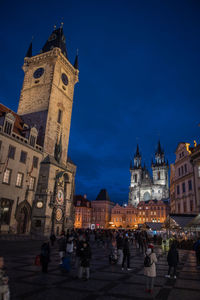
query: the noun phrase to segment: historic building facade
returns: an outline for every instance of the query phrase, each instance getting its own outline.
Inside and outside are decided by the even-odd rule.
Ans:
[[[130,204],[124,206],[110,202],[108,194],[106,190],[101,190],[97,198],[97,200],[89,201],[84,197],[79,195],[75,196],[74,200],[76,213],[75,222],[75,228],[81,228],[88,229],[86,228],[99,229],[137,229],[139,225],[146,223],[155,223],[160,224],[164,223],[170,211],[170,206],[168,200],[157,200],[141,201],[137,207]]]
[[[171,169],[173,169],[170,180],[173,183],[170,188],[170,195],[172,196],[171,207],[171,212],[177,214],[192,214],[199,213],[200,209],[200,192],[199,194],[200,188],[200,159],[199,146],[196,145],[196,141],[194,144],[194,147],[190,147],[190,143],[180,142],[177,147],[175,154],[176,154],[176,159],[174,165],[173,163]]]
[[[76,56],[74,66],[68,60],[64,33],[62,27],[54,30],[39,53],[33,56],[31,44],[24,60],[24,79],[21,91],[17,114],[1,104],[0,109],[0,165],[1,169],[0,180],[0,224],[2,232],[29,233],[46,235],[53,231],[57,233],[66,228],[72,227],[74,222],[74,215],[73,198],[76,167],[68,156],[68,148],[74,90],[74,86],[78,81],[78,57]]]
[[[129,204],[136,206],[138,205],[140,201],[145,201],[153,199],[159,200],[168,198],[169,196],[168,167],[169,169],[168,163],[165,162],[165,157],[164,152],[161,147],[160,142],[158,142],[158,146],[155,155],[155,161],[156,162],[152,161],[152,168],[153,178],[145,166],[145,164],[142,168],[142,160],[138,145],[133,161],[131,160],[130,166],[131,180],[129,190]]]
[[[99,193],[96,199],[97,200],[91,201],[92,214],[92,218],[91,222],[92,228],[108,228],[110,220],[111,220],[111,212],[114,205],[114,203],[110,201],[110,198],[106,189],[102,189]]]
[[[77,196],[74,196],[75,216],[75,221],[74,226],[75,228],[79,228],[86,229],[91,228],[91,222],[92,218],[91,209],[91,203],[87,198],[86,196],[79,195],[75,195]]]

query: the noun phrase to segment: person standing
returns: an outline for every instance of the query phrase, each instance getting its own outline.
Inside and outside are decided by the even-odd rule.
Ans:
[[[157,259],[156,255],[153,251],[153,245],[149,245],[146,252],[144,262],[144,274],[146,277],[146,292],[153,293],[154,282],[156,275],[156,267]]]
[[[90,246],[88,242],[84,241],[83,244],[82,248],[80,250],[80,262],[79,275],[79,279],[82,279],[83,275],[84,270],[86,274],[86,276],[85,280],[89,280],[90,276],[90,269],[91,251]]]
[[[117,248],[118,262],[117,260],[118,265],[122,265],[123,257],[123,240],[121,232],[117,237],[116,239],[117,243]]]
[[[127,233],[124,238],[123,245],[123,257],[122,266],[122,270],[124,270],[124,265],[126,261],[127,269],[128,271],[132,270],[130,268],[130,245],[128,235]]]
[[[197,238],[199,239],[195,242],[194,246],[194,250],[196,254],[197,269],[198,268],[200,267],[200,238]]]
[[[52,231],[52,234],[50,236],[51,246],[53,247],[56,240],[56,237],[54,233]]]
[[[8,277],[6,273],[6,271],[4,267],[4,258],[2,257],[0,257],[0,299],[7,300],[11,299],[10,298],[10,295],[8,283]]]
[[[58,264],[62,264],[62,260],[64,257],[66,253],[66,241],[65,234],[66,233],[62,232],[59,239],[57,240],[59,248],[60,263]]]
[[[46,241],[42,244],[41,249],[41,256],[40,254],[41,260],[42,272],[45,273],[49,272],[48,271],[48,266],[50,259],[50,248],[49,243],[50,242]]]
[[[167,256],[167,261],[169,266],[168,273],[165,277],[170,278],[171,269],[173,268],[173,276],[175,280],[176,278],[176,271],[179,260],[179,256],[178,252],[176,248],[176,244],[177,243],[173,242]]]

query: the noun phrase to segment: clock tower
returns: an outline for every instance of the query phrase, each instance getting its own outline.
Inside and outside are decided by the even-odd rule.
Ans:
[[[38,125],[39,137],[38,136],[39,142],[43,148],[45,153],[53,156],[55,155],[56,160],[64,163],[67,159],[68,146],[72,111],[74,88],[75,85],[78,81],[78,72],[77,56],[74,65],[71,64],[68,59],[66,47],[66,42],[62,27],[54,30],[46,42],[39,54],[32,56],[32,51],[29,49],[25,58],[23,68],[25,74],[23,85],[21,92],[18,110],[18,114],[24,116],[25,119],[30,119]]]
[[[24,60],[23,71],[24,69],[24,80],[19,102],[18,113],[24,121],[35,126],[38,133],[36,143],[41,146],[43,150],[43,158],[40,164],[39,176],[36,185],[32,208],[32,224],[31,228],[32,234],[36,234],[49,235],[52,231],[58,234],[63,230],[73,227],[74,219],[73,197],[74,193],[76,167],[68,156],[68,148],[74,92],[74,87],[78,80],[78,55],[75,59],[74,65],[71,64],[68,58],[66,46],[66,42],[62,26],[60,28],[54,29],[38,55],[32,55],[32,43],[30,46]]]

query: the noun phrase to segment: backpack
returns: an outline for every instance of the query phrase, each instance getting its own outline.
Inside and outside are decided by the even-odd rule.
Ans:
[[[151,259],[149,255],[146,255],[144,261],[144,267],[151,267],[152,263],[151,265]]]

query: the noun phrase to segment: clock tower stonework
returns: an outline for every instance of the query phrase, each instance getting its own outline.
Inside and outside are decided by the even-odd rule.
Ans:
[[[74,211],[73,206],[73,196],[74,192],[76,167],[68,156],[68,149],[72,110],[74,91],[74,87],[78,80],[78,57],[76,57],[74,65],[71,64],[68,59],[63,28],[59,28],[54,30],[38,55],[32,56],[32,47],[28,51],[24,61],[23,69],[25,74],[19,102],[18,113],[23,119],[33,123],[38,130],[37,143],[43,147],[43,159],[40,165],[39,176],[36,189],[35,198],[33,202],[32,213],[32,233],[46,235],[52,232],[57,233],[73,226],[73,215]]]

